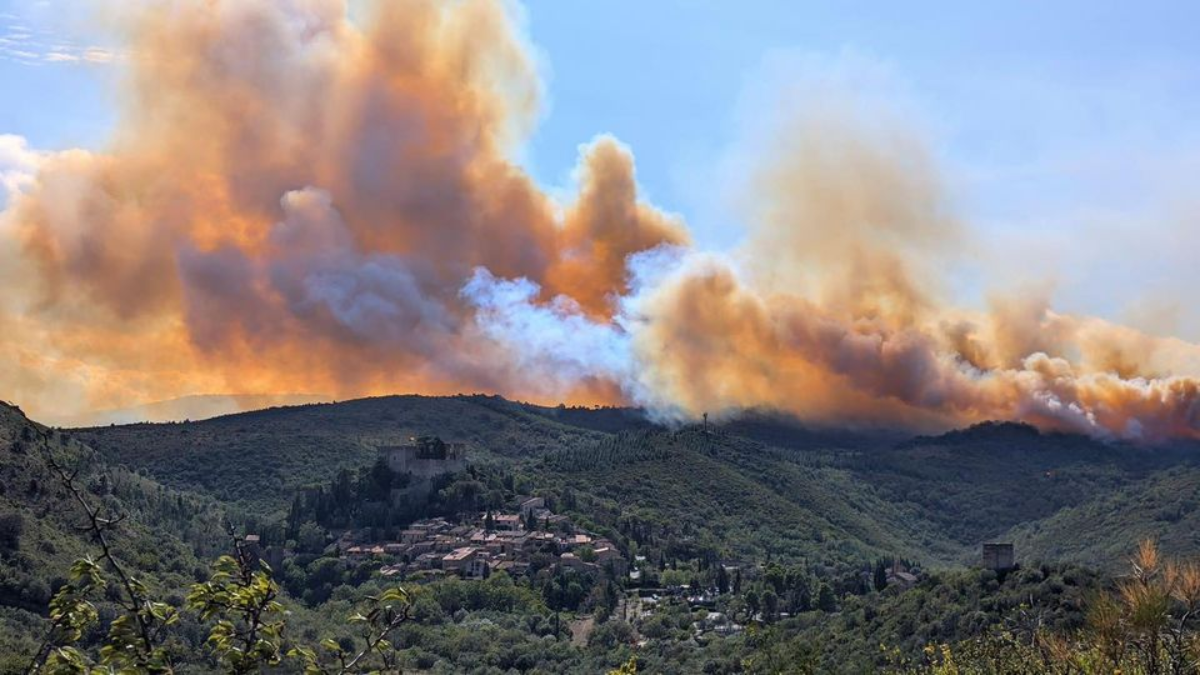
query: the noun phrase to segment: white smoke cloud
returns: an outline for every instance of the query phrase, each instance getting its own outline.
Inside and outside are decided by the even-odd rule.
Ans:
[[[637,367],[631,351],[630,337],[619,321],[610,324],[593,321],[586,316],[577,302],[565,296],[556,296],[547,302],[539,304],[540,286],[526,278],[500,279],[484,268],[477,268],[461,291],[461,296],[476,308],[475,323],[480,335],[499,346],[504,358],[509,359],[524,381],[536,385],[547,395],[560,396],[568,394],[584,380],[603,380],[621,383],[628,389]]]

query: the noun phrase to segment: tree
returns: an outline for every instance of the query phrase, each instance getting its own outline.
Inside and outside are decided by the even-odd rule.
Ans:
[[[372,466],[368,473],[364,482],[369,488],[367,497],[374,500],[386,500],[395,482],[396,475],[388,464],[383,458],[379,458]]]
[[[49,634],[36,653],[28,671],[70,672],[103,671],[165,673],[174,670],[170,657],[163,646],[166,629],[177,622],[178,614],[170,605],[150,599],[147,586],[117,556],[110,534],[124,518],[92,503],[77,481],[83,465],[70,469],[54,455],[48,434],[41,432],[39,443],[45,463],[85,516],[81,530],[89,533],[99,549],[99,556],[79,559],[71,568],[71,581],[62,587],[51,601]],[[111,621],[97,662],[73,645],[98,620],[99,614],[91,599],[108,589],[111,580],[120,614]]]
[[[884,566],[884,562],[881,560],[877,562],[874,570],[873,581],[874,588],[877,592],[881,592],[887,587],[887,574]]]
[[[446,457],[446,446],[440,437],[434,436],[422,436],[416,439],[416,444],[418,451],[418,457],[424,458],[443,459]]]
[[[17,513],[0,515],[0,552],[10,552],[18,550],[20,545],[20,538],[24,531],[24,520],[21,514]]]
[[[826,583],[822,582],[819,587],[818,593],[817,608],[824,612],[835,612],[837,609],[837,601],[831,588]]]
[[[778,594],[784,592],[786,575],[782,567],[776,563],[772,563],[767,567],[764,579],[769,586]]]
[[[307,552],[318,553],[324,549],[325,545],[325,530],[315,523],[311,522],[306,522],[300,528],[297,540],[297,543],[300,549]]]
[[[730,589],[730,578],[728,572],[723,565],[718,565],[716,575],[716,585],[719,593],[723,595],[728,593]]]
[[[751,616],[752,618],[759,613],[760,605],[760,598],[758,592],[752,588],[745,595],[745,600]]]
[[[352,647],[328,638],[321,641],[320,646],[324,653],[320,654],[314,649],[306,647],[296,647],[287,654],[302,661],[306,675],[346,675],[350,673],[396,672],[395,653],[389,638],[401,625],[410,620],[411,603],[409,594],[402,588],[394,587],[386,590],[380,595],[368,598],[367,604],[349,618],[350,623],[361,626],[364,648],[355,652]]]
[[[198,612],[203,621],[215,620],[207,641],[223,664],[234,674],[258,672],[265,667],[275,666],[280,663],[284,623],[282,619],[283,607],[277,600],[279,590],[271,575],[271,568],[262,561],[256,566],[246,550],[241,539],[234,536],[234,556],[223,556],[214,563],[211,579],[193,587],[187,598],[188,607]]]
[[[638,671],[636,655],[616,669],[609,671],[608,675],[636,675]]]
[[[766,621],[771,622],[778,616],[779,603],[777,594],[769,588],[763,592],[761,600]]]
[[[354,502],[354,482],[352,473],[347,469],[342,469],[337,474],[332,487],[331,495],[333,501],[336,506],[342,506]]]
[[[1046,630],[1039,622],[1018,637],[1007,630],[980,640],[971,640],[954,645],[928,646],[924,652],[933,669],[920,672],[943,673],[1021,672],[1042,673],[1136,673],[1150,675],[1198,672],[1195,647],[1200,634],[1197,612],[1200,608],[1200,561],[1162,560],[1154,542],[1144,540],[1131,560],[1131,571],[1114,584],[1116,589],[1091,596],[1086,605],[1085,629],[1075,633],[1056,633]]]
[[[81,558],[72,565],[69,579],[50,600],[48,633],[25,672],[31,674],[172,673],[176,667],[166,647],[180,616],[170,604],[153,599],[147,587],[120,558],[110,534],[123,520],[91,502],[76,480],[86,462],[70,470],[54,454],[44,431],[40,440],[45,462],[85,516],[83,528],[99,548],[99,556]],[[229,673],[253,673],[281,664],[285,608],[277,601],[278,589],[265,562],[255,566],[241,539],[234,537],[234,556],[225,556],[214,562],[212,577],[191,587],[185,604],[210,623],[208,643]],[[391,588],[370,599],[349,621],[362,626],[363,648],[355,652],[353,646],[326,639],[320,642],[321,652],[301,645],[292,649],[287,656],[300,660],[307,675],[323,675],[396,671],[395,654],[387,637],[409,619],[409,597],[402,588]],[[116,603],[117,610],[98,649],[93,653],[76,645],[86,633],[94,631],[102,616],[95,603],[102,596]]]
[[[807,675],[818,672],[816,662],[816,656],[809,647],[799,640],[788,640],[778,626],[766,628],[752,626],[747,629],[747,640],[753,651],[741,664],[742,668],[739,672],[744,672],[754,675],[775,675],[784,673],[800,675]]]

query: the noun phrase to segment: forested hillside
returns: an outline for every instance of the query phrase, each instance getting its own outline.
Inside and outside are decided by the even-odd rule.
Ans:
[[[728,544],[726,553],[798,558],[824,550],[832,562],[846,554],[889,553],[934,563],[959,564],[975,560],[982,541],[1014,536],[1021,558],[1078,561],[1118,567],[1141,533],[1153,531],[1173,554],[1200,551],[1187,521],[1190,500],[1154,496],[1197,479],[1196,444],[1149,447],[1104,443],[1081,436],[1042,433],[1022,424],[986,424],[940,436],[910,438],[888,430],[811,429],[777,415],[756,414],[711,427],[709,435],[657,429],[632,409],[545,408],[484,396],[429,397],[398,396],[272,409],[188,423],[132,425],[75,430],[71,433],[96,448],[109,462],[143,472],[172,487],[199,491],[255,514],[282,514],[300,488],[329,482],[342,471],[358,472],[373,464],[378,448],[429,433],[468,444],[474,462],[502,466],[544,489],[568,486],[597,509],[612,508],[670,522],[674,536],[690,537],[713,533]],[[1120,512],[1121,528],[1087,514]]]
[[[1143,479],[1110,489],[1098,489],[1093,497],[1077,505],[1065,508],[1044,519],[1017,525],[1007,536],[1030,558],[1049,560],[1067,560],[1100,567],[1111,572],[1122,570],[1127,566],[1129,542],[1148,537],[1155,539],[1166,553],[1179,556],[1194,556],[1200,549],[1200,468],[1190,459],[1169,469],[1155,472]]]
[[[356,470],[373,464],[378,446],[405,443],[410,437],[431,434],[469,445],[477,456],[518,459],[599,439],[599,433],[553,421],[553,409],[539,409],[484,396],[427,397],[414,395],[362,399],[343,403],[294,406],[226,416],[198,422],[146,424],[81,429],[73,432],[112,462],[147,471],[166,484],[180,488],[197,489],[257,513],[276,513],[286,508],[298,488],[327,481],[343,469]]]
[[[826,455],[800,456],[722,431],[691,428],[679,431],[646,431],[621,433],[597,445],[548,455],[531,474],[558,490],[569,490],[581,516],[613,527],[639,540],[652,540],[669,548],[710,549],[722,559],[797,561],[836,566],[879,556],[901,555],[927,562],[948,561],[961,553],[956,543],[935,532],[912,505],[886,503],[872,486],[830,463]]]
[[[941,643],[970,651],[983,640],[1008,658],[1046,635],[1071,635],[1087,623],[1087,601],[1110,586],[1142,539],[1154,536],[1168,554],[1195,556],[1200,477],[1193,444],[1151,447],[1111,444],[1009,424],[986,424],[938,436],[910,438],[887,430],[815,430],[778,415],[754,414],[729,422],[667,429],[650,424],[633,409],[543,408],[490,397],[400,396],[265,410],[196,422],[59,430],[43,428],[10,407],[0,408],[0,650],[9,655],[0,672],[20,671],[45,634],[47,604],[77,557],[96,554],[96,544],[78,529],[80,513],[54,466],[80,469],[73,482],[122,521],[114,530],[120,554],[182,618],[163,646],[182,663],[213,670],[221,661],[205,644],[209,624],[184,601],[230,542],[228,531],[251,534],[269,559],[290,629],[280,648],[322,643],[352,652],[364,643],[342,619],[390,588],[406,587],[413,619],[396,629],[392,660],[411,671],[597,673],[636,659],[645,672],[685,673],[921,671],[943,660]],[[409,559],[346,552],[411,537],[413,520],[435,517],[468,533],[535,494],[560,525],[524,524],[554,536],[587,536],[575,569],[555,563],[558,553],[531,555],[527,568],[498,569],[482,582],[428,571],[395,574]],[[425,501],[399,505],[390,494],[409,479],[389,471],[378,448],[406,443],[414,435],[466,444],[467,468],[439,478]],[[978,568],[981,542],[1013,540],[1019,569],[1000,574]],[[599,546],[613,547],[639,576],[588,565]],[[98,628],[80,639],[94,651],[104,638]],[[118,608],[102,603],[103,625]]]
[[[146,579],[150,587],[166,595],[175,595],[198,575],[205,575],[208,561],[226,546],[223,509],[210,498],[171,490],[142,475],[110,466],[68,433],[48,429],[30,421],[15,407],[0,403],[0,672],[23,669],[44,629],[39,616],[45,613],[52,594],[63,584],[74,559],[97,553],[89,535],[81,529],[85,516],[49,461],[75,476],[74,483],[110,517],[120,520],[120,528],[112,531],[112,542],[137,575]]]
[[[1117,494],[1153,484],[1165,470],[1191,475],[1196,471],[1192,458],[1200,451],[1200,445],[1184,444],[1155,447],[1104,443],[1078,435],[1044,434],[1024,424],[982,424],[933,438],[920,437],[892,446],[838,456],[834,461],[858,479],[874,486],[884,501],[894,505],[911,505],[935,530],[971,549],[961,563],[974,559],[978,542],[1005,538],[1007,531],[1015,527],[1038,528],[1038,523]],[[1090,558],[1090,563],[1123,566],[1129,551],[1150,531],[1137,523],[1116,532],[1093,519],[1076,522],[1073,537],[1061,541],[1067,545],[1054,551],[1043,546],[1020,547],[1020,555],[1028,560],[1077,559],[1065,554],[1071,546],[1106,539],[1109,555],[1107,559]],[[1196,554],[1200,547],[1180,548],[1174,552]],[[1168,535],[1168,527],[1152,529],[1154,534]]]

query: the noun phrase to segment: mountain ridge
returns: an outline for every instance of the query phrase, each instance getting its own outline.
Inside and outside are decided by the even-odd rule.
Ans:
[[[539,406],[487,395],[428,396],[396,395],[250,411],[189,423],[145,424],[76,430],[108,460],[142,470],[176,488],[197,489],[262,513],[281,513],[297,489],[331,480],[340,471],[362,471],[375,460],[377,446],[406,442],[410,436],[433,435],[466,443],[478,463],[509,466],[549,480],[559,480],[536,464],[542,456],[591,451],[627,433],[648,434],[648,443],[669,443],[673,433],[703,431],[701,424],[672,429],[649,423],[636,409]],[[950,564],[971,560],[977,542],[992,538],[1133,485],[1158,471],[1180,464],[1196,451],[1196,443],[1150,448],[1103,442],[1086,436],[1043,431],[1017,422],[987,422],[937,435],[902,436],[899,431],[811,428],[788,416],[757,412],[707,427],[709,433],[752,442],[740,456],[758,456],[765,465],[784,460],[787,466],[837,472],[846,496],[879,522],[912,523],[929,534],[909,554]],[[653,462],[641,465],[668,485],[673,467]],[[755,468],[745,462],[729,469],[742,476]],[[613,495],[636,483],[607,485]],[[770,477],[754,479],[770,492]]]

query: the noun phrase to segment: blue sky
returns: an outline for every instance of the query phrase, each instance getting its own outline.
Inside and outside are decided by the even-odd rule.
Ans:
[[[1020,270],[1001,269],[1007,262],[981,261],[986,270],[963,281],[976,292],[1009,276],[1038,276],[1055,284],[1057,304],[1073,311],[1096,313],[1198,338],[1200,326],[1175,292],[1197,280],[1187,249],[1174,246],[1180,235],[1200,231],[1192,183],[1200,172],[1200,56],[1194,28],[1200,24],[1200,4],[1073,2],[960,3],[636,2],[579,3],[533,0],[528,6],[530,33],[549,63],[550,108],[531,151],[537,173],[547,181],[561,180],[578,142],[596,131],[612,132],[636,149],[641,182],[655,201],[685,214],[703,241],[726,242],[733,218],[721,206],[720,174],[713,174],[756,119],[737,112],[756,91],[835,74],[867,89],[866,100],[902,110],[936,154],[954,200],[986,250],[1012,251],[995,258],[1010,262],[1020,253]]]
[[[1200,340],[1200,317],[1188,304],[1187,291],[1200,280],[1190,257],[1200,244],[1200,203],[1194,186],[1200,167],[1200,56],[1195,27],[1200,25],[1200,2],[837,3],[529,0],[524,7],[527,29],[546,73],[548,100],[543,120],[522,159],[545,185],[566,185],[579,145],[599,133],[612,133],[635,149],[641,184],[652,202],[686,216],[702,246],[724,249],[736,241],[740,230],[726,183],[742,146],[772,106],[773,92],[812,82],[831,82],[871,105],[899,114],[932,148],[954,202],[985,252],[962,279],[964,301],[977,303],[987,288],[1017,278],[1053,281],[1057,305],[1071,311],[1095,313]],[[0,133],[24,135],[35,148],[98,147],[112,124],[120,65],[111,38],[93,28],[82,0],[0,0]]]

